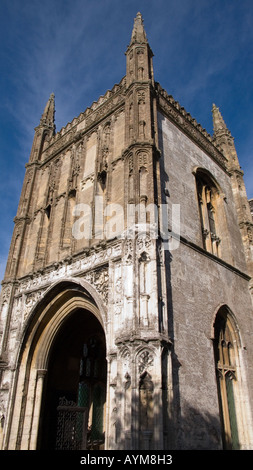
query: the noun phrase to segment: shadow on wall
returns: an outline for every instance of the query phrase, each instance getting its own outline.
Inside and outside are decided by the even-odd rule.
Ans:
[[[220,424],[219,418],[208,413],[202,413],[197,409],[187,404],[185,404],[183,413],[177,423],[177,442],[176,449],[183,450],[222,450],[222,444]]]
[[[136,429],[126,430],[122,425],[121,419],[117,418],[114,423],[115,429],[115,441],[111,443],[111,448],[115,448],[125,450],[189,450],[223,450],[219,416],[214,416],[207,412],[203,412],[185,402],[182,409],[174,410],[174,416],[170,416],[170,411],[168,406],[164,407],[169,404],[164,402],[162,407],[154,407],[152,419],[149,423],[153,422],[153,427],[150,425],[149,429],[142,430],[143,416],[131,421],[136,423]],[[157,438],[154,423],[167,422],[167,429],[163,434],[163,442],[159,441],[157,432]],[[128,422],[131,422],[130,416],[131,412],[137,411],[137,417],[140,412],[140,404],[138,398],[136,402],[132,401]],[[117,397],[119,403],[124,401],[124,391]]]

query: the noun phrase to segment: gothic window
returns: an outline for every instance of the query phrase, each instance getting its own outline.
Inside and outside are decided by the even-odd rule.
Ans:
[[[238,416],[236,404],[236,398],[238,391],[237,356],[238,356],[236,335],[228,314],[227,309],[222,309],[218,314],[216,319],[215,326],[214,352],[215,358],[217,383],[219,404],[222,429],[223,444],[225,449],[240,449],[238,433]]]
[[[196,174],[196,179],[198,200],[201,224],[203,244],[204,248],[215,255],[220,257],[220,244],[221,240],[219,234],[218,214],[219,206],[219,192],[217,187],[214,182],[205,171],[198,170]]]

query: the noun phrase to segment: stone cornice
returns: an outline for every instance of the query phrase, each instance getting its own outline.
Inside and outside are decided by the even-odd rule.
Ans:
[[[167,116],[170,120],[186,134],[199,146],[225,171],[227,171],[227,159],[216,146],[211,135],[199,124],[197,122],[179,103],[160,86],[160,84],[156,83],[157,97],[158,106]]]
[[[130,332],[126,332],[121,334],[115,339],[115,343],[117,346],[122,345],[122,346],[126,345],[130,345],[132,343],[141,343],[145,344],[152,343],[156,346],[157,344],[170,347],[173,343],[171,338],[167,335],[162,333],[155,333],[151,329],[144,332],[140,330],[141,331]]]

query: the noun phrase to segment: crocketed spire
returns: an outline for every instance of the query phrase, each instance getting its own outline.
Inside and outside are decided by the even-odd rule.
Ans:
[[[227,127],[223,118],[218,107],[214,104],[213,105],[212,109],[213,119],[213,126],[214,134],[221,130],[226,131],[228,131]]]
[[[135,19],[134,20],[134,24],[131,39],[131,41],[130,45],[134,43],[147,43],[147,39],[146,34],[144,28],[143,20],[142,16],[140,12],[138,12]]]
[[[48,127],[53,128],[55,124],[55,97],[54,93],[52,93],[47,103],[43,113],[41,117],[40,124]]]

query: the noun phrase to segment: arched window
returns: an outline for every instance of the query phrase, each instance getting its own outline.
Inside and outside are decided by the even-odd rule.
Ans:
[[[240,447],[238,433],[238,415],[236,407],[236,396],[238,388],[237,360],[238,356],[238,342],[236,333],[229,315],[229,310],[224,307],[218,312],[215,323],[214,351],[217,383],[222,431],[223,443],[225,449],[239,449]]]
[[[206,172],[204,170],[198,169],[196,173],[196,180],[198,200],[200,214],[203,243],[204,248],[215,255],[220,257],[220,244],[221,240],[219,230],[218,216],[217,213],[219,209],[219,191],[216,184],[210,175]]]

